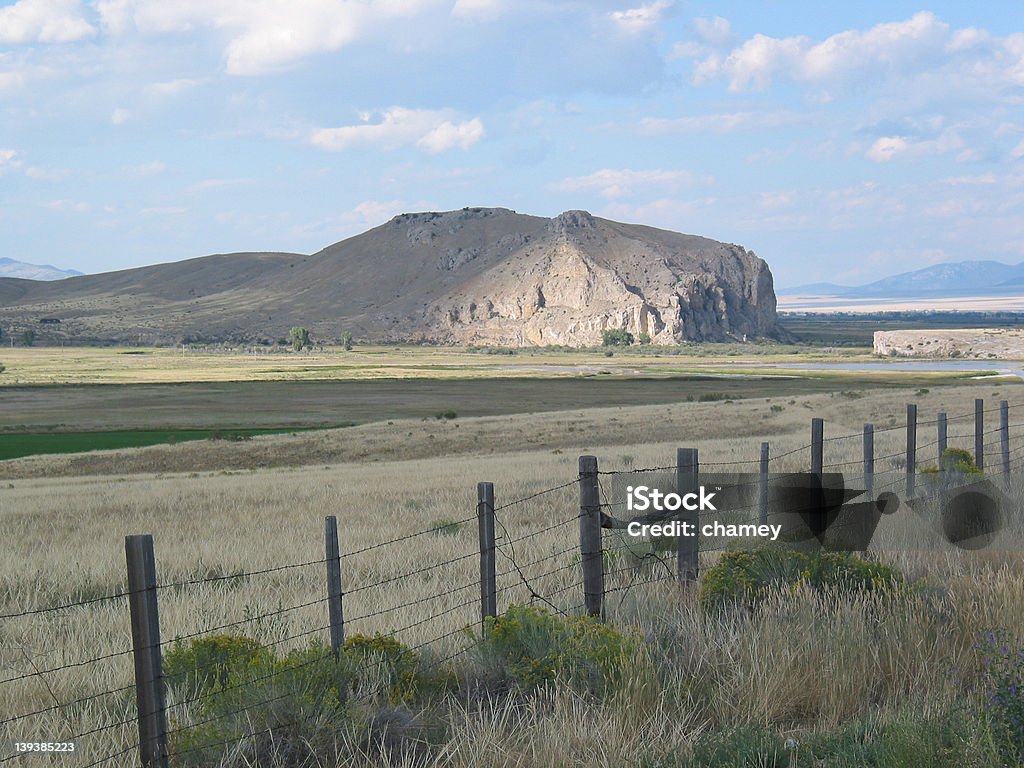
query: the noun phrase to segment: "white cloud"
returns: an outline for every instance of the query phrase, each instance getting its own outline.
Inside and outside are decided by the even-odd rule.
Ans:
[[[52,210],[73,212],[80,213],[88,213],[91,209],[90,203],[68,199],[58,199],[46,202],[43,206]]]
[[[708,44],[717,46],[723,45],[729,41],[731,37],[731,25],[729,21],[722,17],[716,16],[709,19],[700,17],[693,19],[692,24],[694,31],[699,38]]]
[[[433,154],[456,148],[467,149],[480,140],[484,134],[484,127],[479,118],[461,121],[452,110],[418,110],[399,107],[392,107],[381,114],[378,122],[370,122],[373,115],[366,113],[360,115],[363,124],[316,130],[311,137],[313,145],[328,151],[343,151],[357,147],[371,147],[390,150],[413,144],[424,151]]]
[[[907,158],[913,158],[931,155],[939,155],[962,149],[964,145],[963,141],[957,132],[953,130],[946,130],[934,138],[917,140],[903,136],[887,136],[878,138],[864,154],[867,158],[876,162],[888,162],[898,157]]]
[[[637,34],[645,32],[659,24],[665,11],[673,6],[673,0],[654,0],[650,3],[622,11],[610,12],[609,17],[618,29],[629,34]]]
[[[884,67],[903,68],[929,57],[940,61],[951,38],[949,26],[930,12],[919,12],[907,20],[879,24],[866,30],[846,30],[815,44],[806,36],[778,38],[757,34],[733,50],[726,57],[710,56],[699,64],[695,71],[695,82],[701,82],[721,76],[729,79],[729,90],[764,89],[777,77],[785,75],[799,81],[824,82],[845,76],[851,73]],[[963,48],[972,36],[957,33],[960,37],[959,45]]]
[[[7,148],[5,149],[0,149],[0,172],[3,172],[4,170],[18,167],[20,164],[17,151],[12,149]]]
[[[795,196],[793,192],[789,191],[783,191],[781,192],[765,192],[760,194],[759,201],[760,205],[765,208],[771,210],[779,209],[788,207],[793,203]]]
[[[70,176],[72,172],[68,169],[58,168],[41,167],[31,166],[24,171],[27,177],[37,181],[57,181],[62,180]]]
[[[781,110],[777,111],[720,113],[674,118],[643,118],[639,125],[640,132],[645,135],[659,135],[677,133],[714,133],[721,134],[744,130],[760,130],[792,125],[807,118],[794,112]]]
[[[83,17],[81,3],[77,0],[20,0],[14,4],[0,9],[0,44],[47,43],[66,43],[81,40],[95,35],[96,31]]]
[[[1011,157],[1015,159],[1021,159],[1024,155],[1024,140],[1023,140],[1013,148],[1010,153]]]
[[[683,170],[663,170],[602,169],[589,175],[565,178],[551,186],[554,190],[564,192],[588,192],[597,193],[607,198],[612,199],[655,189],[669,189],[692,184],[699,180],[692,174]],[[703,178],[698,181],[713,184],[714,178]]]
[[[416,142],[417,146],[432,154],[437,154],[455,148],[466,150],[479,141],[484,136],[484,128],[480,118],[473,118],[472,120],[456,123],[445,121],[423,136]]]
[[[358,40],[375,27],[406,20],[437,4],[437,0],[363,0],[359,2],[339,2],[335,0],[293,0],[287,3],[264,0],[100,0],[96,5],[104,28],[112,34],[121,34],[133,28],[145,33],[189,32],[202,28],[222,30],[229,36],[225,52],[227,73],[238,75],[254,75],[281,69],[313,54],[335,51]]]
[[[194,79],[182,78],[169,81],[151,83],[145,87],[146,94],[157,98],[171,98],[179,95],[201,84],[202,80]]]
[[[150,177],[159,175],[166,171],[168,167],[163,161],[152,161],[136,165],[125,166],[121,168],[122,172],[129,176],[136,177]]]
[[[127,122],[133,117],[129,110],[122,108],[117,108],[112,112],[110,120],[113,125],[121,125]]]

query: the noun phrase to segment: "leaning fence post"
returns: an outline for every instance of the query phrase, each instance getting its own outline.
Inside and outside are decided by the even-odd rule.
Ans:
[[[917,404],[907,404],[906,460],[906,496],[911,499],[915,493],[916,467],[917,421]]]
[[[167,724],[158,609],[155,557],[152,534],[126,536],[125,544],[134,663],[137,710],[138,714],[140,759],[144,768],[168,768]]]
[[[823,419],[819,418],[813,418],[811,429],[811,472],[821,477],[823,470]]]
[[[947,426],[947,414],[943,412],[938,413],[937,428],[938,458],[937,465],[941,471],[942,465],[942,459],[947,447],[948,440],[947,435],[948,431]]]
[[[980,469],[984,469],[984,400],[980,398],[975,400],[975,464]]]
[[[588,616],[602,616],[602,609],[604,585],[600,495],[598,480],[598,459],[594,456],[579,456],[580,509],[580,535],[585,605]]]
[[[336,516],[327,516],[325,520],[325,559],[327,574],[328,613],[331,648],[333,654],[336,659],[342,648],[344,641],[344,624],[342,578],[340,552],[337,522]]]
[[[759,523],[763,525],[767,523],[768,518],[769,494],[768,480],[769,468],[769,442],[761,442],[760,457],[759,497],[758,501],[759,511]]]
[[[1002,400],[1000,403],[1000,443],[1004,483],[1008,488],[1009,484],[1010,465],[1009,448],[1009,428],[1008,401]]]
[[[699,518],[699,510],[684,511],[680,519],[684,524],[688,524],[691,535],[677,536],[677,571],[680,582],[693,582],[698,578],[699,542],[698,534]],[[699,467],[697,448],[678,448],[677,452],[676,481],[676,492],[681,495],[685,493],[696,492],[698,487],[698,477]]]
[[[485,627],[487,618],[497,616],[496,591],[495,519],[494,484],[489,482],[480,482],[478,486],[478,501],[477,508],[480,554],[481,619]]]
[[[863,469],[865,489],[869,501],[874,501],[874,428],[872,423],[865,423],[863,429]]]

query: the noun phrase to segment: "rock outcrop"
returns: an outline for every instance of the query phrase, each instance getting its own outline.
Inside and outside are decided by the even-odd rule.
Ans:
[[[191,341],[273,342],[286,337],[291,326],[308,327],[314,340],[330,343],[349,331],[358,341],[506,345],[599,345],[604,330],[622,328],[660,344],[764,337],[776,335],[776,300],[767,263],[740,246],[644,226],[618,223],[573,210],[548,220],[499,208],[467,208],[455,211],[400,214],[383,225],[312,254],[260,253],[218,255],[112,273],[69,278],[55,283],[0,279],[0,322],[5,327],[38,326],[41,318],[59,318],[62,323],[40,330],[41,341],[117,341],[146,344]]]

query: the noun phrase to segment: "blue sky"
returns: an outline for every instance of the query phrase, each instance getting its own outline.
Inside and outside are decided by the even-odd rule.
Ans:
[[[940,262],[984,258],[1016,263],[1024,259],[1024,4],[744,2],[505,0],[22,0],[0,4],[0,256],[94,273],[233,250],[313,251],[383,222],[402,211],[497,205],[548,217],[570,208],[743,244],[768,260],[779,287],[822,280],[855,283]]]

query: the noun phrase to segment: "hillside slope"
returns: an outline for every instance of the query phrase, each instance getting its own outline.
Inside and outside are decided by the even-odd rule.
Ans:
[[[550,220],[498,208],[469,208],[456,211],[402,214],[383,225],[312,254],[250,253],[219,255],[111,273],[70,278],[54,283],[0,279],[0,322],[5,327],[36,326],[41,318],[60,319],[41,328],[42,338],[147,343],[213,340],[252,342],[284,338],[292,325],[306,326],[316,340],[331,341],[347,331],[362,341],[518,345],[600,343],[602,330],[622,327],[662,343],[766,336],[776,333],[773,277],[764,261],[739,246],[643,226],[622,224],[573,210]]]

